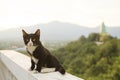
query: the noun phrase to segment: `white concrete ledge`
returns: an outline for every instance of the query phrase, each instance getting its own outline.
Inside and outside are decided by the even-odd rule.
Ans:
[[[36,73],[36,74],[30,71],[28,71],[29,68],[31,63],[29,62],[31,62],[29,57],[17,52],[10,50],[1,50],[0,53],[0,69],[1,67],[0,71],[1,69],[0,74],[0,79],[2,76],[2,80],[84,80],[82,79],[67,73],[64,75],[62,75],[58,72],[42,73]],[[9,77],[11,78],[8,78]]]

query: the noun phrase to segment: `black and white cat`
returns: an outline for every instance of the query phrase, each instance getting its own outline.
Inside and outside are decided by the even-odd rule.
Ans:
[[[50,53],[46,48],[44,48],[39,39],[40,37],[40,29],[38,29],[35,33],[31,34],[26,33],[24,30],[22,30],[23,34],[23,39],[26,46],[26,49],[29,54],[30,54],[31,58],[31,65],[30,69],[33,70],[35,67],[36,65],[36,69],[35,70],[39,72],[41,72],[41,68],[44,67],[51,68],[55,68],[55,71],[59,71],[61,74],[65,74],[65,70],[60,64],[56,58],[52,55]]]

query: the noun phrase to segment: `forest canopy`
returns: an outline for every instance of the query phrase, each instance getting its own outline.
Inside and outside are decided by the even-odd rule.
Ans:
[[[115,38],[109,35],[104,36],[103,42],[100,42],[103,44],[99,45],[95,42],[99,42],[100,37],[101,35],[97,33],[92,33],[86,38],[85,36],[81,36],[78,40],[74,41],[73,41],[69,43],[65,46],[56,50],[51,52],[58,58],[58,59],[63,65],[66,68],[67,72],[71,73],[72,74],[82,78],[86,80],[120,80],[120,44],[120,39]]]

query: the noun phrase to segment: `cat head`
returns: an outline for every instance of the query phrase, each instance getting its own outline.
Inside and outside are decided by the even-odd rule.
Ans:
[[[40,34],[40,29],[36,29],[38,30],[34,33],[29,34],[26,32],[24,31],[26,30],[22,30],[23,35],[23,39],[26,46],[37,46],[38,45],[40,41],[39,42]]]

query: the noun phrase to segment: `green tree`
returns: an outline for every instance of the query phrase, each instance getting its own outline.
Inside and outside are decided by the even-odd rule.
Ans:
[[[103,44],[99,45],[100,46],[96,45],[95,41],[99,40],[99,34],[95,33],[93,33],[89,35],[88,38],[81,36],[78,40],[74,41],[73,41],[69,43],[65,46],[53,52],[58,59],[63,65],[66,68],[67,72],[68,72],[72,74],[82,78],[86,80],[120,80],[120,62],[120,40],[111,36],[107,36]]]
[[[88,36],[88,40],[91,41],[99,41],[99,39],[100,35],[97,33],[92,33]]]

